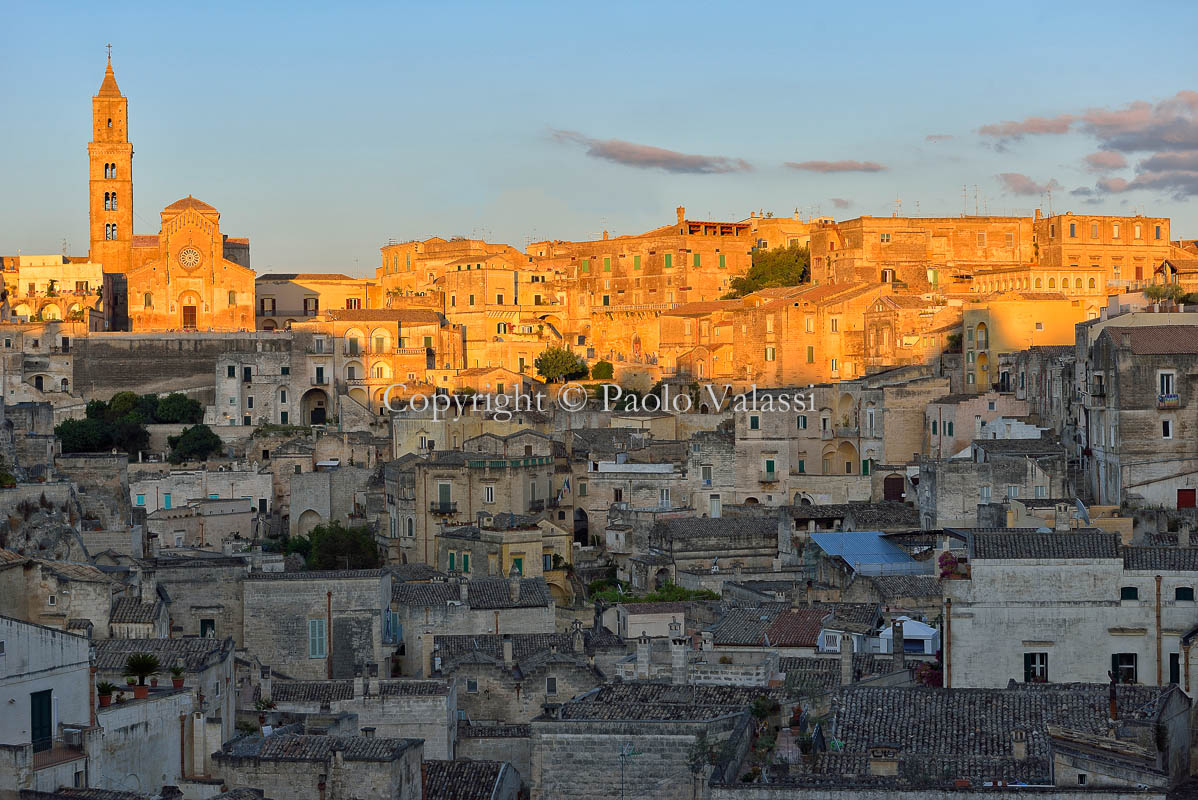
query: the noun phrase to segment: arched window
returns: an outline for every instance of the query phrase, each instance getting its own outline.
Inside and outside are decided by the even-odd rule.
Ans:
[[[497,334],[503,334],[507,333],[507,324],[502,322],[497,324]]]
[[[236,292],[231,289],[228,293],[228,306],[236,306]]]
[[[1048,281],[1048,288],[1052,289],[1057,287],[1056,286],[1056,279],[1054,278],[1049,278]]]
[[[117,165],[114,163],[110,165],[111,169],[111,178],[113,179],[117,178]]]
[[[117,210],[117,193],[112,191],[111,196],[111,210]]]
[[[1035,288],[1038,289],[1042,288],[1042,279],[1038,278],[1036,279],[1035,280]]]
[[[1082,289],[1082,280],[1080,277],[1075,279],[1075,289],[1079,290]]]
[[[113,123],[111,118],[107,118],[107,127],[111,128],[113,127]]]
[[[146,309],[153,309],[153,300],[152,293],[144,293],[143,302],[143,307]]]
[[[1091,289],[1095,289],[1096,287],[1096,282],[1095,278],[1091,277],[1088,282],[1088,288]]]
[[[69,380],[66,378],[61,378],[61,392],[69,392]]]
[[[104,194],[104,210],[106,211],[110,210],[110,193],[106,192]]]

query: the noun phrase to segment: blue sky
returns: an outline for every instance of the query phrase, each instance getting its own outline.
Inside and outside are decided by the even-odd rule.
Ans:
[[[681,203],[692,217],[744,218],[753,210],[852,217],[891,214],[901,198],[903,214],[952,215],[979,210],[1027,213],[1051,200],[1055,212],[1160,214],[1174,217],[1174,234],[1198,238],[1198,100],[1192,39],[1198,6],[1185,2],[1072,6],[942,3],[718,3],[42,4],[9,2],[0,56],[0,106],[5,113],[6,191],[0,194],[0,254],[87,250],[86,144],[90,136],[90,98],[100,86],[108,41],[120,88],[129,97],[134,159],[136,233],[156,233],[160,208],[190,193],[218,207],[224,233],[251,237],[253,266],[260,272],[308,270],[372,274],[381,243],[435,235],[481,236],[523,247],[529,240],[640,232],[670,221]]]

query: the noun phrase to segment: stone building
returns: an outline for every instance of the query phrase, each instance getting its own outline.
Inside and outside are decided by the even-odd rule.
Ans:
[[[374,735],[383,738],[410,738],[424,740],[424,752],[431,758],[454,759],[456,755],[458,720],[458,688],[454,681],[426,680],[380,680],[375,676],[357,676],[350,680],[300,681],[271,679],[268,674],[255,686],[254,700],[272,703],[275,712],[299,714],[354,714],[359,728],[372,730]]]
[[[935,458],[950,458],[958,454],[974,440],[982,437],[983,425],[1003,417],[1022,417],[1028,414],[1027,402],[1009,393],[989,391],[980,394],[968,393],[946,395],[928,404],[926,412],[928,443],[925,454]]]
[[[166,547],[194,547],[204,549],[220,549],[223,543],[236,539],[251,540],[255,534],[255,508],[246,499],[213,499],[193,500],[182,506],[158,509],[146,515],[146,530],[150,537],[156,538],[158,543]]]
[[[125,686],[125,666],[130,655],[147,652],[158,659],[161,671],[158,677],[163,684],[169,684],[171,667],[182,666],[184,670],[185,686],[204,698],[204,709],[218,726],[214,734],[223,742],[232,737],[235,731],[236,687],[234,683],[234,643],[231,637],[224,639],[193,637],[179,638],[120,639],[114,638],[94,642],[96,650],[96,680],[111,682],[119,688]]]
[[[1074,341],[1074,324],[1098,317],[1098,301],[1088,304],[1063,293],[1049,291],[1040,292],[1014,292],[990,297],[980,304],[965,307],[963,315],[964,343],[964,392],[984,393],[994,388],[1004,392],[1013,391],[1012,375],[999,369],[999,357],[1035,346],[1068,344]]]
[[[1010,681],[1063,683],[1106,680],[1110,671],[1122,682],[1155,685],[1176,684],[1188,692],[1198,680],[1189,670],[1190,631],[1195,625],[1193,570],[1197,551],[1187,545],[1179,547],[1121,547],[1119,535],[1089,528],[1038,534],[1033,528],[974,532],[969,535],[969,570],[942,582],[948,621],[943,627],[947,686],[996,687]],[[994,642],[1007,642],[1010,646],[995,648]]]
[[[928,530],[949,527],[976,527],[979,506],[1012,498],[1045,498],[1071,496],[1065,449],[1050,437],[1035,439],[986,439],[973,441],[968,453],[958,458],[934,459],[925,457],[919,461],[918,500],[923,529]]]
[[[232,787],[270,787],[273,793],[302,800],[349,800],[366,796],[387,798],[391,800],[420,800],[423,743],[418,739],[312,735],[302,732],[302,725],[299,733],[286,726],[266,736],[259,734],[243,737],[226,744],[212,756],[213,766],[223,784]]]
[[[636,682],[605,685],[550,710],[531,722],[532,759],[531,788],[533,798],[575,797],[581,800],[607,800],[625,795],[646,798],[689,798],[698,788],[698,777],[687,767],[686,753],[696,738],[702,735],[718,749],[725,741],[747,739],[750,724],[747,709],[760,696],[780,696],[779,691],[752,687],[680,686]],[[624,765],[622,782],[619,754],[629,750],[638,754]]]
[[[437,555],[435,569],[469,578],[473,576],[503,577],[513,572],[524,577],[545,579],[556,601],[567,601],[575,594],[565,571],[573,562],[572,532],[550,521],[526,515],[498,514],[480,517],[476,525],[442,529],[437,536]]]
[[[427,800],[518,800],[521,796],[521,773],[508,761],[490,761],[468,760],[450,761],[426,759],[422,764],[423,784],[423,797]]]
[[[389,571],[378,569],[251,573],[243,585],[243,646],[261,661],[281,673],[298,679],[349,678],[373,665],[379,674],[389,675],[389,663],[394,646],[388,639],[383,616],[392,595],[392,577]]]
[[[501,724],[524,723],[541,713],[544,704],[562,702],[592,689],[604,682],[604,673],[594,665],[596,646],[603,646],[610,634],[594,635],[576,622],[571,634],[541,633],[518,633],[495,635],[443,635],[433,637],[433,675],[453,680],[460,689],[459,706],[470,724]]]
[[[1116,505],[1126,503],[1158,507],[1195,508],[1198,485],[1195,474],[1198,463],[1198,429],[1187,412],[1198,402],[1198,387],[1189,380],[1198,360],[1198,325],[1168,325],[1106,328],[1096,339],[1087,359],[1091,381],[1084,396],[1085,422],[1082,440],[1086,449],[1087,480],[1097,503]]]
[[[330,310],[342,309],[351,310],[382,308],[383,294],[377,281],[351,277],[337,273],[269,273],[256,276],[255,280],[256,310],[256,327],[261,330],[287,329],[292,325]]]
[[[433,674],[433,638],[438,635],[464,635],[518,633],[552,633],[555,629],[554,601],[544,579],[522,578],[512,575],[506,579],[484,578],[471,580],[455,579],[426,582],[401,582],[394,585],[391,607],[397,629],[397,654],[392,664],[392,674],[416,677],[427,677]]]
[[[1045,270],[1058,270],[1058,277],[1069,271],[1090,266],[1099,270],[1099,279],[1110,289],[1121,290],[1151,282],[1156,265],[1177,251],[1170,239],[1170,220],[1165,218],[1138,216],[1108,216],[1065,214],[1041,216],[1037,210],[1033,224],[1033,231],[1038,247],[1038,262]]]
[[[112,606],[125,590],[112,576],[89,564],[63,562],[22,557],[10,551],[0,550],[0,612],[13,617],[60,630],[83,630],[90,627],[95,636],[103,638],[109,636],[109,617]]]
[[[145,579],[162,588],[170,598],[168,609],[172,636],[232,638],[238,648],[244,648],[242,588],[252,565],[251,554],[200,553],[161,555],[143,561]]]
[[[149,514],[159,510],[169,510],[185,506],[193,502],[222,499],[243,502],[258,513],[269,513],[273,497],[272,474],[254,462],[215,468],[176,467],[160,463],[135,465],[130,477],[128,490],[132,506]]]

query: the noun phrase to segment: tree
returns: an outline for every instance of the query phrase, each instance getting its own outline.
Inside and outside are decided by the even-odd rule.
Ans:
[[[122,418],[110,427],[112,445],[132,455],[147,449],[149,442],[149,434],[139,414],[133,413]]]
[[[370,528],[360,526],[347,528],[340,521],[316,526],[307,537],[310,544],[306,568],[316,570],[349,569],[371,569],[381,566],[381,559]],[[304,546],[296,541],[296,552]]]
[[[591,368],[591,378],[598,380],[611,380],[614,375],[614,367],[612,363],[606,360],[602,360],[595,363]]]
[[[1155,302],[1159,302],[1165,300],[1176,301],[1184,297],[1185,293],[1179,285],[1175,284],[1152,284],[1144,288],[1144,293],[1147,298]]]
[[[177,423],[194,424],[201,423],[203,418],[203,408],[199,402],[181,393],[173,393],[158,401],[155,416],[156,421],[163,423]]]
[[[223,441],[207,425],[199,424],[184,429],[180,435],[168,437],[168,445],[173,449],[168,459],[173,463],[180,463],[184,461],[202,461],[223,449]]]
[[[142,401],[140,396],[130,390],[116,393],[108,402],[105,417],[109,422],[113,422],[139,409]]]
[[[110,427],[102,420],[88,417],[82,420],[67,419],[55,427],[55,434],[62,442],[62,448],[64,453],[80,453],[97,452],[108,450],[112,445],[112,435]]]
[[[765,288],[796,286],[809,279],[810,256],[808,247],[796,244],[785,247],[770,249],[755,249],[752,254],[752,264],[746,275],[731,279],[730,284],[730,291],[723,299],[736,299]]]
[[[585,361],[568,349],[561,347],[550,347],[542,351],[534,361],[534,365],[538,372],[546,381],[551,382],[572,380],[587,377],[588,371]]]

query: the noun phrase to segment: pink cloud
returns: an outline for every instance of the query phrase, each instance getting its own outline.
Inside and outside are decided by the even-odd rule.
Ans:
[[[982,126],[978,131],[980,135],[1009,140],[1019,139],[1027,135],[1057,135],[1066,133],[1072,124],[1076,121],[1076,117],[1070,114],[1062,114],[1055,117],[1030,116],[1021,121],[1010,121]]]
[[[839,161],[819,161],[785,162],[785,166],[794,170],[824,173],[847,172],[876,172],[885,171],[888,167],[877,162],[869,161],[843,160]]]
[[[617,139],[598,140],[575,131],[565,130],[552,130],[551,135],[558,142],[584,146],[588,156],[640,169],[660,169],[671,173],[715,174],[750,171],[752,167],[747,161],[737,158],[688,154],[648,145],[639,144]]]
[[[1112,151],[1100,151],[1087,155],[1084,160],[1089,170],[1095,172],[1104,172],[1126,167],[1128,162],[1122,154]]]
[[[1002,173],[997,176],[1002,184],[1005,191],[1012,194],[1021,195],[1037,195],[1051,190],[1060,189],[1061,185],[1054,179],[1050,179],[1047,183],[1038,183],[1026,175],[1019,173]]]

